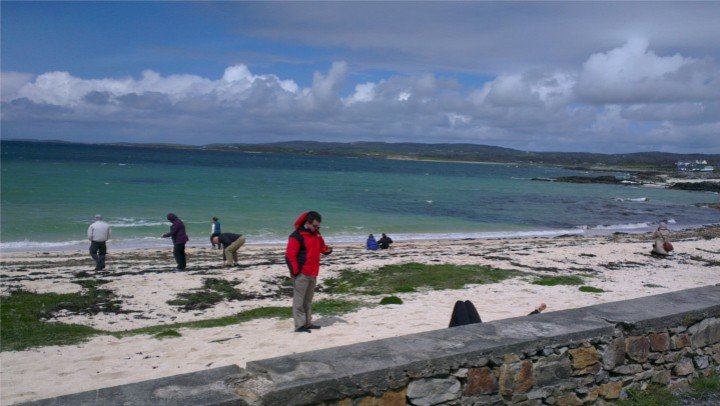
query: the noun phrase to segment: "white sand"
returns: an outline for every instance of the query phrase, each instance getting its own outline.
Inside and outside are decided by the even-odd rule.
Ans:
[[[111,336],[99,336],[80,345],[47,347],[0,354],[1,404],[10,404],[233,364],[244,366],[247,361],[448,327],[446,326],[455,300],[473,300],[484,321],[527,315],[541,300],[548,304],[548,312],[720,283],[720,268],[707,261],[720,261],[720,239],[708,239],[691,236],[675,242],[676,253],[672,259],[657,259],[648,255],[650,244],[645,236],[548,238],[397,243],[391,251],[367,252],[357,247],[337,246],[334,254],[325,260],[319,280],[335,275],[339,269],[370,270],[384,265],[414,262],[492,265],[499,268],[520,270],[538,275],[581,275],[588,285],[604,289],[605,293],[582,293],[576,285],[547,287],[531,284],[532,276],[526,276],[488,285],[470,285],[461,290],[429,291],[401,294],[403,305],[375,306],[337,317],[317,317],[315,322],[325,327],[312,333],[293,333],[291,319],[261,319],[219,328],[179,329],[182,337],[161,340],[145,335],[117,339]],[[122,300],[123,309],[139,311],[131,314],[58,315],[57,321],[83,324],[106,330],[118,331],[154,325],[222,317],[253,308],[268,306],[290,306],[291,298],[285,297],[220,303],[208,310],[183,312],[165,303],[177,294],[201,286],[202,278],[213,277],[241,281],[236,287],[245,292],[274,293],[287,271],[282,261],[283,247],[251,246],[241,249],[241,269],[219,268],[218,251],[195,249],[189,252],[189,271],[184,273],[146,272],[173,268],[170,253],[162,250],[131,251],[111,254],[108,260],[111,272],[100,277],[112,281],[103,287],[114,291]],[[0,259],[0,273],[3,277],[2,293],[18,287],[39,292],[74,292],[80,289],[72,280],[72,271],[91,269],[91,260],[82,254],[8,254]],[[360,296],[352,298],[377,303],[382,296]],[[315,299],[348,297],[333,296],[318,292]],[[39,268],[47,275],[31,275]],[[216,273],[211,275],[201,274],[205,269]]]

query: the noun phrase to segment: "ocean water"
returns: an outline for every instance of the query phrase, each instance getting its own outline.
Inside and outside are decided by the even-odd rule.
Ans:
[[[86,230],[95,213],[101,213],[113,227],[113,248],[170,246],[170,241],[159,237],[170,228],[164,216],[172,211],[185,221],[192,245],[209,245],[210,217],[219,216],[224,232],[243,233],[250,243],[284,243],[299,213],[315,209],[324,215],[322,232],[330,242],[363,242],[369,233],[387,233],[395,239],[469,238],[647,231],[660,219],[668,219],[674,229],[720,222],[718,211],[694,205],[718,201],[718,194],[613,185],[556,183],[531,181],[533,177],[592,175],[586,172],[531,165],[456,163],[335,157],[318,157],[195,150],[2,141],[2,155],[0,251],[14,251],[86,249]]]

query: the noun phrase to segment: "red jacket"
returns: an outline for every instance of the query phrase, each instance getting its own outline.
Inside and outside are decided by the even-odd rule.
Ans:
[[[296,276],[301,272],[308,276],[317,277],[319,271],[321,254],[328,254],[329,248],[325,243],[323,238],[318,230],[311,232],[303,227],[307,216],[307,212],[305,212],[295,221],[295,230],[289,237],[285,256],[286,262],[292,276]]]

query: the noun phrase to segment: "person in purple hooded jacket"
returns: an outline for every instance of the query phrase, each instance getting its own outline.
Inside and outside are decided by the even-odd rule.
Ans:
[[[169,233],[164,234],[163,238],[171,237],[174,246],[173,253],[177,266],[176,270],[184,270],[186,266],[185,245],[189,239],[186,233],[184,224],[174,213],[169,213],[166,219],[172,223]]]

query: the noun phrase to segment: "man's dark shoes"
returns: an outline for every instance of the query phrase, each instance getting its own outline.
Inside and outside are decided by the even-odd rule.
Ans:
[[[305,328],[310,329],[320,329],[321,327],[321,326],[313,324],[309,324],[311,325],[304,326]]]
[[[313,332],[308,327],[304,326],[303,327],[299,327],[295,329],[295,332],[303,332],[309,333]]]

